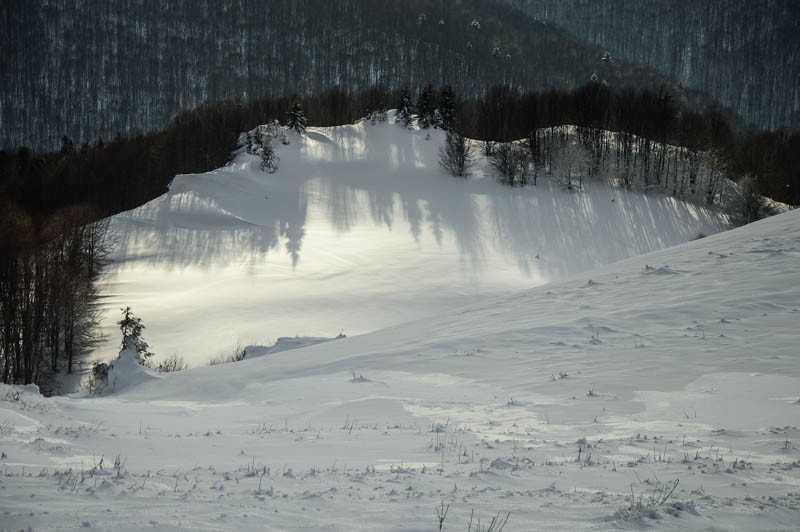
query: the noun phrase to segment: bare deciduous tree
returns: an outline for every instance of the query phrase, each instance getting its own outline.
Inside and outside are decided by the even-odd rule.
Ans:
[[[445,140],[445,144],[439,149],[439,163],[442,168],[454,176],[467,177],[474,162],[474,150],[469,140],[463,135],[455,131],[448,131]]]
[[[490,162],[498,173],[500,181],[505,184],[512,186],[524,186],[528,184],[529,178],[532,171],[532,167],[530,155],[528,149],[524,146],[517,143],[510,142],[508,143],[499,143],[495,148],[490,158]]]

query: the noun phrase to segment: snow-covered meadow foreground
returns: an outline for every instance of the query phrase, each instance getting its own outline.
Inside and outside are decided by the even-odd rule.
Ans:
[[[749,226],[629,260],[516,295],[372,333],[229,364],[158,376],[125,375],[137,383],[107,396],[42,398],[34,390],[5,386],[0,389],[0,494],[2,528],[221,529],[436,530],[435,504],[449,505],[445,528],[458,531],[510,511],[507,530],[639,528],[646,526],[686,529],[796,529],[800,519],[800,371],[798,361],[800,212],[790,212]]]
[[[291,331],[270,329],[274,322],[330,336],[392,324],[374,332],[290,350],[275,349],[237,363],[159,375],[122,364],[115,388],[104,395],[43,398],[32,388],[0,386],[0,528],[67,529],[90,527],[118,530],[439,530],[436,507],[447,510],[443,530],[488,530],[493,516],[508,520],[504,530],[622,529],[796,530],[800,521],[800,272],[800,212],[795,211],[674,247],[639,255],[722,227],[714,214],[664,198],[633,195],[595,185],[579,195],[542,185],[534,191],[505,189],[485,179],[463,182],[435,173],[435,145],[415,133],[386,131],[387,138],[422,146],[425,185],[433,192],[416,192],[422,178],[402,164],[372,185],[369,177],[384,161],[325,152],[348,143],[326,144],[321,130],[283,150],[280,173],[269,176],[250,169],[246,155],[218,173],[177,178],[169,195],[116,219],[122,258],[108,285],[112,305],[130,304],[148,327],[144,334],[156,351],[166,348],[212,356],[242,326],[274,336]],[[329,332],[318,322],[342,315]],[[368,173],[349,178],[346,172],[363,165]],[[340,129],[355,139],[361,126]],[[304,164],[310,178],[291,173]]]

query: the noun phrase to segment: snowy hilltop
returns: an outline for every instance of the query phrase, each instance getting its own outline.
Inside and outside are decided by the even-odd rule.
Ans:
[[[329,336],[361,334],[417,318],[451,313],[454,308],[502,297],[608,263],[716,233],[728,225],[721,214],[659,194],[645,195],[612,187],[597,180],[584,180],[582,192],[565,190],[559,181],[542,175],[535,187],[511,188],[498,184],[493,167],[479,154],[469,180],[452,178],[437,164],[445,136],[441,130],[409,130],[395,124],[392,111],[388,121],[309,129],[303,137],[290,132],[283,142],[278,134],[271,145],[280,162],[275,174],[261,169],[261,158],[242,151],[229,166],[205,174],[176,176],[168,193],[140,207],[113,217],[111,228],[117,242],[103,287],[104,330],[109,340],[95,351],[100,358],[115,355],[117,309],[130,306],[147,322],[149,342],[159,356],[177,353],[195,367],[240,345],[269,345],[282,336]]]

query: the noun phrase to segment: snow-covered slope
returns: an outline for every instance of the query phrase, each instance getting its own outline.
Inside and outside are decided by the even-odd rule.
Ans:
[[[457,307],[506,295],[594,267],[717,232],[724,227],[724,219],[715,213],[659,195],[648,196],[612,189],[603,184],[588,182],[583,193],[566,192],[543,177],[536,188],[512,189],[496,183],[484,160],[479,160],[472,179],[464,180],[445,175],[436,161],[442,132],[409,131],[393,124],[362,124],[310,130],[305,138],[292,137],[290,146],[275,144],[282,162],[277,174],[263,173],[255,156],[241,155],[230,166],[207,174],[176,176],[168,194],[113,219],[112,227],[117,239],[113,264],[103,290],[104,330],[109,340],[97,350],[97,358],[110,358],[119,342],[115,324],[121,307],[130,306],[146,325],[145,338],[161,357],[177,353],[196,367],[240,344],[270,344],[279,336],[328,336],[360,334],[419,317],[450,312]]]
[[[0,387],[0,448],[5,454],[0,472],[0,511],[4,528],[66,528],[89,526],[114,529],[437,530],[436,506],[449,507],[444,529],[461,531],[511,513],[505,530],[640,529],[646,527],[701,530],[796,530],[800,517],[800,362],[797,345],[800,314],[800,212],[791,212],[735,230],[620,262],[544,286],[371,333],[225,365],[160,376],[103,398],[43,398],[28,389]]]

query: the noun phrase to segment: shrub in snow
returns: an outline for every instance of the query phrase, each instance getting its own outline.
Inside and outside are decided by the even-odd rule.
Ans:
[[[188,369],[188,365],[183,358],[174,353],[163,360],[159,362],[155,369],[161,373],[183,371]]]
[[[386,122],[387,118],[387,112],[385,108],[385,105],[381,102],[375,110],[367,111],[365,118],[373,125],[380,123]]]
[[[243,348],[239,343],[237,345],[233,352],[227,355],[223,353],[209,360],[209,365],[211,366],[236,362],[243,360],[247,357],[247,348]]]
[[[662,482],[657,480],[654,488],[648,495],[641,493],[637,498],[631,486],[630,506],[618,509],[613,516],[613,520],[630,521],[628,520],[641,521],[645,518],[655,520],[660,518],[658,510],[663,507],[666,512],[674,517],[678,517],[681,512],[686,512],[697,515],[693,503],[674,503],[667,505],[668,500],[672,497],[679,484],[679,478],[671,482]]]
[[[106,385],[108,377],[109,364],[102,362],[95,362],[92,368],[91,375],[89,379],[88,386],[89,390],[96,390]]]

